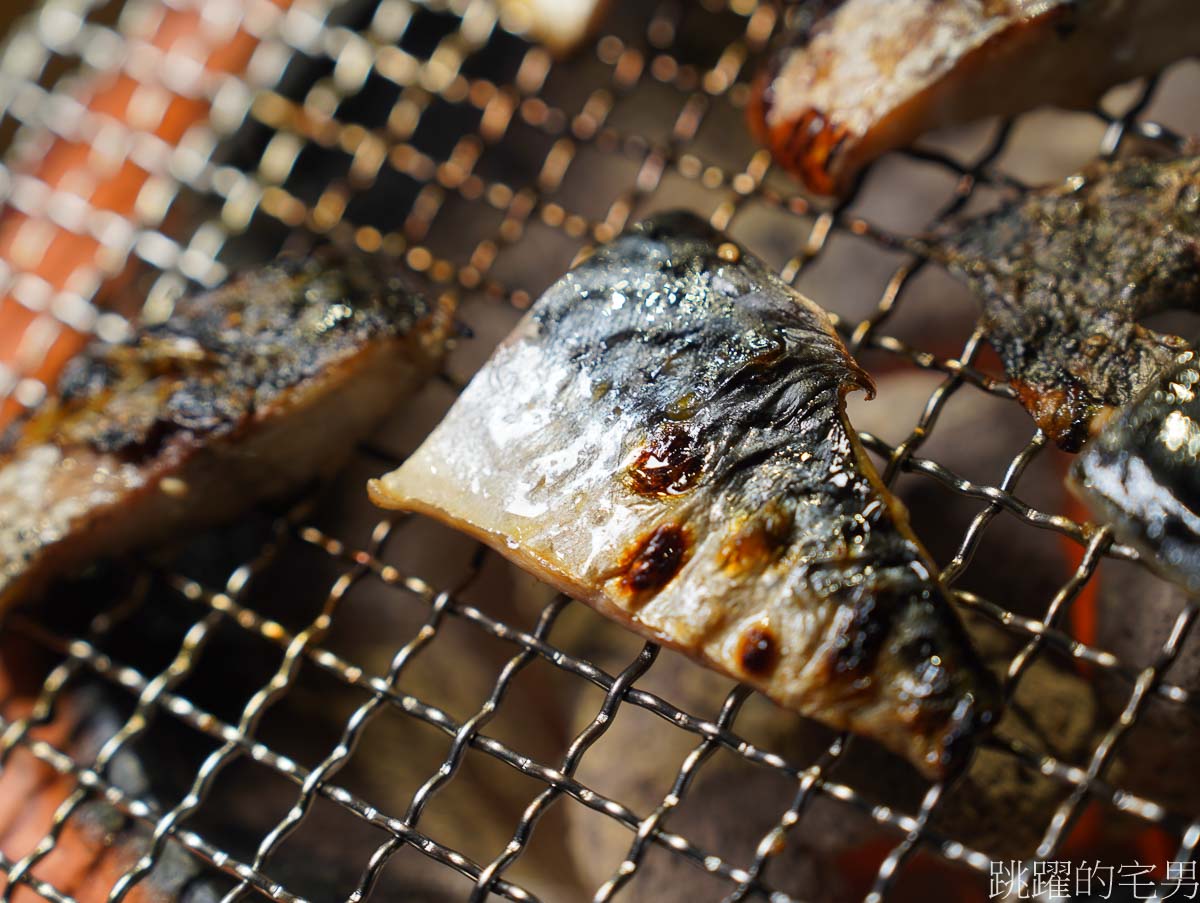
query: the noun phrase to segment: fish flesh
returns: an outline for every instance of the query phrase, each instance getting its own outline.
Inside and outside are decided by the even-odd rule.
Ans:
[[[980,217],[953,225],[923,250],[969,284],[983,302],[982,325],[1024,407],[1043,431],[1065,450],[1077,451],[1088,438],[1092,421],[1101,411],[1128,403],[1189,345],[1181,338],[1151,330],[1138,322],[1151,314],[1174,309],[1195,309],[1200,301],[1200,156],[1186,156],[1165,160],[1133,159],[1097,162],[1059,186],[1038,190]]]
[[[1183,351],[1127,408],[1112,416],[1072,467],[1072,484],[1103,521],[1111,524],[1117,537],[1134,546],[1154,569],[1192,593],[1200,592],[1200,399],[1200,360],[1195,350]]]
[[[776,159],[816,194],[846,194],[866,164],[885,153],[907,145],[927,130],[995,115],[1012,115],[1043,104],[1075,108],[1089,106],[1110,86],[1156,71],[1175,60],[1200,50],[1200,16],[1191,0],[846,0],[775,55],[758,78],[749,112],[751,126]]]
[[[763,264],[689,213],[652,217],[601,248],[547,291],[469,384],[443,422],[399,469],[370,484],[372,498],[382,506],[424,512],[480,538],[534,574],[638,632],[753,686],[788,708],[878,740],[930,775],[943,774],[961,760],[971,736],[994,719],[997,703],[994,683],[971,649],[924,550],[908,529],[905,511],[884,489],[844,417],[844,394],[872,383],[845,350],[825,313],[769,272]]]
[[[90,345],[63,373],[56,396],[37,415],[8,431],[0,457],[0,607],[39,594],[53,577],[81,569],[97,559],[165,541],[181,530],[216,524],[234,517],[255,503],[287,495],[335,465],[403,397],[414,390],[436,367],[454,325],[448,301],[428,302],[393,266],[331,251],[309,258],[286,258],[245,274],[214,291],[182,298],[167,321],[141,328],[128,343]]]

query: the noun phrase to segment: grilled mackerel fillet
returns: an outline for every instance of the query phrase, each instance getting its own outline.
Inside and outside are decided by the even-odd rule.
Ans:
[[[960,224],[935,241],[929,252],[970,284],[983,303],[983,326],[1021,400],[1038,425],[1064,449],[1076,451],[1087,438],[1092,418],[1104,408],[1126,404],[1187,346],[1181,338],[1154,332],[1138,324],[1143,317],[1166,309],[1196,309],[1200,293],[1200,156],[1155,162],[1139,159],[1097,163],[1061,185],[1038,191],[982,217]]]
[[[775,56],[759,77],[750,111],[751,126],[783,166],[796,174],[813,193],[838,195],[848,190],[863,167],[883,153],[904,146],[929,129],[995,115],[1010,115],[1044,104],[1072,107],[1088,106],[1110,86],[1158,70],[1178,58],[1200,51],[1200,12],[1192,0],[847,0]]]
[[[39,592],[52,577],[81,568],[96,559],[162,541],[180,530],[222,522],[260,501],[288,494],[335,464],[403,397],[414,390],[436,366],[452,325],[452,311],[429,304],[393,271],[373,260],[329,256],[314,260],[285,259],[244,275],[215,291],[181,300],[169,321],[141,329],[129,344],[94,344],[68,366],[56,397],[36,416],[8,433],[0,460],[0,607]]]
[[[1200,363],[1194,349],[1179,354],[1132,404],[1110,420],[1073,466],[1071,486],[1086,500],[1101,519],[1111,524],[1118,538],[1136,547],[1154,568],[1192,593],[1200,592],[1200,398]]]
[[[872,384],[844,349],[824,312],[691,214],[655,216],[619,237],[552,286],[471,382],[445,419],[404,466],[369,486],[377,504],[426,513],[483,539],[522,567],[638,632],[758,688],[785,707],[878,740],[932,776],[959,762],[971,733],[994,718],[996,695],[936,579],[936,569],[907,527],[905,511],[883,488],[844,416],[843,395]]]

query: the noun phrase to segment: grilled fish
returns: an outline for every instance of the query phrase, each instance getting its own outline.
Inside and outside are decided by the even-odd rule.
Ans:
[[[928,129],[998,115],[1010,115],[1044,104],[1072,107],[1088,106],[1112,85],[1161,69],[1172,61],[1200,50],[1200,16],[1191,0],[847,0],[773,58],[759,78],[749,110],[751,126],[780,163],[817,194],[846,193],[863,167],[884,153],[906,145]]]
[[[1195,351],[1182,352],[1135,401],[1109,421],[1072,467],[1072,484],[1102,519],[1112,524],[1117,537],[1135,546],[1157,570],[1192,593],[1200,591],[1200,400],[1200,359]]]
[[[64,371],[56,398],[38,414],[7,435],[0,459],[0,607],[37,593],[56,575],[82,568],[94,560],[158,542],[181,530],[219,523],[260,501],[286,495],[334,464],[402,397],[411,391],[435,368],[452,326],[452,310],[427,302],[384,264],[329,255],[318,259],[285,259],[249,273],[212,292],[182,299],[168,321],[141,329],[130,343],[92,345]]]
[[[610,243],[552,286],[471,382],[446,418],[407,462],[369,487],[377,504],[427,513],[475,535],[539,577],[633,629],[758,688],[786,707],[877,739],[932,776],[958,762],[974,729],[993,720],[996,702],[993,683],[972,652],[925,552],[908,529],[904,510],[883,488],[844,416],[844,394],[872,384],[840,343],[825,313],[690,213],[653,217]]]
[[[1040,427],[1065,450],[1077,451],[1089,435],[1089,424],[1100,410],[1127,403],[1188,345],[1179,337],[1155,332],[1139,324],[1139,319],[1163,310],[1195,308],[1200,299],[1200,156],[1154,162],[1142,159],[1097,163],[1060,186],[1034,192],[1021,200],[955,227],[925,250],[970,284],[983,303],[982,323],[1020,399]]]

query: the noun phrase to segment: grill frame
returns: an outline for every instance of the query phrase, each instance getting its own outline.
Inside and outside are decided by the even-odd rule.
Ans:
[[[236,882],[227,900],[257,893],[282,902],[300,899],[269,876],[268,854],[301,823],[318,795],[387,831],[352,899],[364,898],[396,849],[409,847],[474,881],[473,901],[492,893],[514,900],[537,899],[503,874],[525,849],[542,813],[564,795],[630,829],[630,852],[595,898],[609,900],[634,878],[650,844],[660,847],[728,880],[730,902],[761,894],[779,903],[790,898],[770,887],[768,866],[817,794],[851,806],[904,835],[881,865],[868,900],[883,900],[918,847],[988,875],[989,857],[928,828],[950,788],[934,783],[915,812],[897,814],[831,776],[848,745],[843,734],[815,762],[792,762],[754,746],[736,732],[737,713],[750,691],[733,689],[716,720],[701,719],[636,686],[659,652],[650,642],[616,675],[555,646],[548,637],[568,601],[554,600],[528,633],[458,598],[483,564],[482,552],[456,585],[441,589],[388,563],[383,547],[403,519],[381,520],[362,549],[307,523],[309,499],[276,521],[274,539],[216,588],[170,572],[163,577],[179,596],[204,608],[168,668],[149,676],[104,654],[97,645],[122,618],[137,617],[138,598],[99,613],[84,636],[57,636],[27,613],[11,616],[7,626],[61,656],[27,717],[0,722],[0,765],[19,747],[79,783],[41,844],[18,862],[0,859],[9,891],[21,884],[58,903],[73,898],[33,876],[82,802],[100,797],[153,832],[152,850],[115,886],[111,899],[123,899],[159,860],[165,843],[177,844]],[[538,48],[524,49],[511,82],[499,85],[460,74],[503,30],[493,8],[482,0],[385,1],[365,36],[333,22],[343,5],[312,1],[273,14],[262,0],[242,25],[262,41],[245,80],[232,76],[177,83],[214,103],[214,117],[172,151],[136,135],[126,148],[162,176],[159,218],[129,223],[128,251],[158,274],[148,285],[143,315],[161,319],[187,283],[216,284],[228,270],[222,259],[258,214],[404,259],[441,290],[526,307],[532,293],[490,275],[493,262],[538,222],[581,245],[609,238],[660,190],[667,173],[723,196],[710,220],[725,229],[751,199],[813,223],[782,275],[793,282],[823,254],[831,235],[845,232],[897,250],[897,237],[853,213],[854,196],[827,210],[772,186],[768,157],[759,150],[736,172],[704,160],[691,149],[714,104],[744,105],[753,59],[780,25],[774,7],[738,0],[705,2],[703,13],[736,16],[745,29],[709,66],[698,67],[660,47],[677,15],[699,15],[668,0],[657,4],[642,36],[606,33],[584,55],[609,75],[577,112],[552,107],[539,94],[557,64]],[[1153,665],[1140,669],[1079,642],[1060,624],[1104,557],[1137,561],[1137,552],[1062,514],[1028,508],[1015,494],[1023,471],[1048,445],[1040,432],[1015,456],[999,486],[978,485],[918,455],[950,397],[967,386],[1011,400],[1010,388],[975,367],[984,336],[978,327],[955,358],[940,359],[885,334],[887,325],[924,261],[910,255],[887,282],[871,317],[837,323],[853,353],[876,349],[945,375],[908,438],[895,445],[865,434],[866,447],[885,458],[884,481],[912,472],[985,502],[942,575],[949,585],[966,570],[991,520],[1004,513],[1076,541],[1083,560],[1037,620],[1021,617],[969,592],[955,592],[956,601],[1025,641],[1006,674],[1005,698],[1046,648],[1132,683],[1126,707],[1083,765],[1061,762],[998,736],[988,742],[1071,789],[1042,837],[1038,858],[1053,859],[1086,801],[1096,798],[1152,824],[1169,825],[1181,838],[1176,860],[1195,860],[1200,823],[1104,781],[1105,768],[1151,696],[1198,710],[1195,694],[1164,680],[1200,610],[1194,601],[1183,610]],[[749,865],[740,867],[662,827],[704,763],[718,747],[789,777],[797,791]],[[9,160],[38,147],[45,130],[64,138],[88,135],[87,118],[46,115],[48,98],[65,98],[71,78],[41,87],[53,56],[107,59],[86,44],[122,40],[127,70],[149,81],[159,77],[139,55],[133,34],[152,3],[133,4],[116,26],[89,26],[56,51],[40,43],[47,10],[70,11],[69,0],[49,0],[16,28],[5,47],[28,43],[46,53],[0,64],[0,89],[0,113],[20,125]],[[490,863],[476,862],[421,832],[419,819],[427,803],[454,777],[467,750],[479,750],[545,785],[514,829],[512,843]],[[669,792],[657,809],[642,815],[574,780],[575,769],[626,704],[641,708],[697,737]],[[401,815],[385,815],[332,781],[372,715],[393,705],[453,738],[449,755]],[[538,658],[604,692],[603,706],[558,763],[533,762],[484,732],[516,674]],[[180,823],[202,802],[222,768],[245,755],[300,786],[296,809],[265,838],[252,862],[238,861]],[[398,678],[452,617],[515,647],[486,705],[464,721],[397,688]],[[253,739],[259,718],[290,689],[304,661],[370,693],[330,756],[309,770]],[[181,804],[166,812],[115,787],[104,774],[114,755],[160,716],[180,718],[223,745],[206,760]],[[371,579],[429,607],[424,627],[397,651],[387,674],[371,674],[321,647],[341,601],[356,582]],[[238,724],[225,723],[175,692],[222,622],[256,634],[284,651],[276,676],[252,697]],[[134,712],[93,763],[80,763],[30,732],[51,719],[65,687],[87,672],[137,696]],[[285,544],[298,542],[319,550],[342,568],[319,615],[304,630],[292,632],[255,611],[252,584]],[[581,216],[551,199],[582,146],[634,160],[638,172],[601,220]],[[339,212],[389,166],[420,185],[402,227],[389,232],[349,225]],[[425,242],[448,197],[489,206],[502,218],[499,227],[459,266]],[[606,126],[611,111],[653,80],[684,96],[668,140],[660,143]],[[530,186],[475,176],[479,159],[505,140],[514,121],[554,139]],[[363,173],[306,204],[285,187],[304,143],[336,147],[362,164]],[[1012,135],[1009,122],[969,165],[935,151],[904,152],[956,175],[957,185],[931,226],[963,209],[979,185],[1010,180],[992,168]],[[385,137],[337,120],[336,112],[370,73],[395,75],[400,126]],[[1179,148],[1185,139],[1141,116],[1155,95],[1152,79],[1121,115],[1092,111],[1106,126],[1097,154],[1111,157],[1132,137]],[[460,136],[444,160],[434,159],[412,140],[426,110],[439,101],[475,108],[479,128]],[[87,291],[30,305],[56,325],[118,338],[128,327],[119,316],[93,309]],[[271,143],[256,173],[241,172],[214,155],[247,120],[290,138]],[[461,20],[423,55],[397,53],[396,21],[425,9]],[[296,52],[324,59],[333,66],[297,103],[272,90]],[[221,210],[183,231],[169,214],[187,193],[214,198]],[[46,392],[26,375],[0,373],[0,391],[34,408]],[[16,168],[5,167],[0,191],[18,210],[33,197]],[[399,461],[372,446],[381,472]]]

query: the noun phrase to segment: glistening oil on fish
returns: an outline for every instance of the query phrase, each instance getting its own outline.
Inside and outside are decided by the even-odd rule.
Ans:
[[[371,496],[383,506],[424,512],[483,539],[519,565],[634,630],[760,689],[775,701],[826,723],[875,738],[929,775],[943,775],[962,761],[971,737],[994,720],[998,703],[994,681],[975,656],[923,549],[908,528],[905,513],[881,485],[844,414],[843,395],[872,383],[847,353],[824,312],[774,276],[762,264],[689,213],[656,215],[600,249],[548,290],[472,381],[440,426],[400,469],[370,484]]]
[[[1076,462],[1072,471],[1072,486],[1114,530],[1118,537],[1136,547],[1152,567],[1193,594],[1200,591],[1200,398],[1200,360],[1195,349],[1180,353],[1133,403],[1112,418]]]

